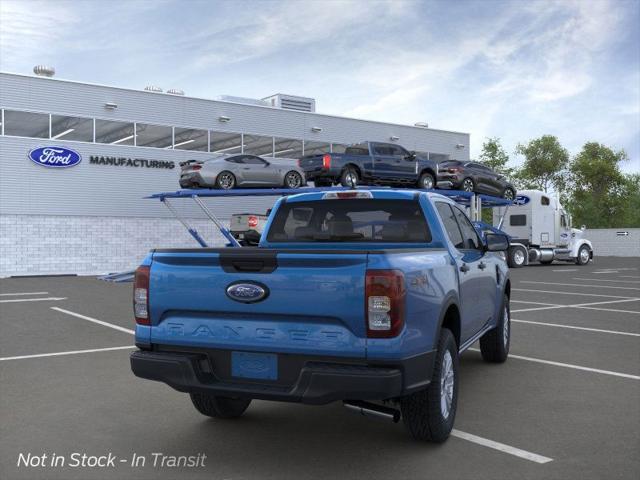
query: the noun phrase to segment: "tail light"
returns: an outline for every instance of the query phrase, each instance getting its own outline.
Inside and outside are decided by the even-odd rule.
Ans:
[[[329,169],[331,166],[331,155],[329,154],[324,154],[322,158],[323,162],[323,168],[325,169]]]
[[[149,278],[150,266],[139,266],[135,272],[134,289],[134,314],[136,323],[142,325],[150,325],[149,310]]]
[[[458,167],[451,167],[453,168],[448,168],[448,172],[451,173],[456,173],[462,170]]]
[[[251,228],[256,228],[258,225],[258,217],[252,215],[248,217],[248,227]]]
[[[202,165],[193,165],[191,168],[191,170],[200,170],[202,167]]]
[[[367,270],[365,285],[365,304],[367,327],[367,338],[387,338],[396,337],[402,330],[404,323],[405,288],[403,273],[397,270]]]
[[[297,160],[297,165],[298,167],[302,167],[302,160],[300,159]]]
[[[343,191],[339,192],[328,192],[323,195],[322,199],[362,199],[364,198],[369,199],[373,198],[373,194],[369,191]]]

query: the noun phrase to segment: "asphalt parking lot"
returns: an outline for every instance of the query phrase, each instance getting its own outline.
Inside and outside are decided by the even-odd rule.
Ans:
[[[232,421],[211,420],[196,412],[187,396],[159,383],[138,379],[131,374],[128,357],[132,349],[131,284],[114,284],[87,277],[12,278],[0,280],[0,386],[0,479],[58,478],[62,479],[185,478],[233,479],[366,478],[492,478],[497,479],[640,478],[640,258],[600,258],[586,267],[564,264],[528,267],[512,271],[512,357],[502,366],[484,363],[475,349],[462,354],[459,405],[454,435],[443,445],[420,444],[410,439],[402,426],[357,416],[337,404],[320,407],[254,401],[243,418]],[[177,467],[153,465],[154,453],[172,456],[205,454],[204,466]],[[115,455],[114,466],[71,467],[71,454]],[[65,467],[49,465],[59,455],[67,460]],[[21,454],[36,466],[18,465]],[[44,467],[37,463],[45,453]]]

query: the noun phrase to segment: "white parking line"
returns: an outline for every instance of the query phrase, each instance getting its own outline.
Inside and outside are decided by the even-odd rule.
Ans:
[[[640,278],[640,276],[634,275],[622,275],[618,277],[622,278]]]
[[[68,298],[64,297],[48,297],[44,298],[32,298],[12,299],[0,300],[0,303],[12,303],[25,302],[48,301],[58,301],[65,300]]]
[[[17,296],[36,295],[47,295],[50,293],[48,292],[22,292],[18,293],[1,293],[0,296]]]
[[[569,272],[578,271],[581,269],[556,269],[551,271],[555,272]]]
[[[549,306],[561,306],[563,305],[549,303],[537,302],[532,301],[516,300],[512,299],[511,298],[510,303],[520,303],[531,304]]]
[[[56,307],[51,307],[51,309],[56,311],[70,315],[84,320],[104,326],[133,335],[136,334],[134,330],[129,329],[116,325],[83,315],[60,308]]]
[[[580,330],[599,333],[604,333],[622,335],[640,337],[640,333],[625,332],[609,330],[592,328],[575,326],[542,322],[522,320],[512,318],[511,322],[530,324],[553,327],[572,329]]]
[[[583,296],[592,297],[601,297],[614,298],[625,299],[640,300],[640,298],[636,297],[620,296],[616,295],[602,294],[584,293],[578,292],[570,292],[554,291],[531,289],[513,288],[510,290],[515,291],[531,292],[540,293],[560,294],[569,295]]]
[[[556,366],[573,369],[595,373],[597,373],[636,380],[640,380],[640,376],[618,372],[598,369],[577,365],[558,362],[523,356],[518,355],[514,355],[510,353],[508,358],[513,358],[532,362]],[[480,349],[470,348],[467,350],[479,352]]]
[[[537,284],[551,285],[568,286],[582,287],[597,288],[610,288],[628,290],[640,290],[640,287],[625,287],[605,285],[576,284],[568,283],[556,283],[552,282],[532,281],[525,281],[523,280],[518,283]]]
[[[521,309],[510,310],[512,313],[534,311],[554,309],[565,308],[582,308],[614,312],[637,313],[634,311],[621,310],[604,308],[592,307],[595,305],[599,305],[615,303],[621,303],[639,301],[640,298],[627,298],[625,299],[596,302],[565,305],[552,305],[541,307]],[[561,294],[565,292],[557,292]]]
[[[553,461],[553,459],[501,443],[481,437],[455,429],[453,429],[451,433],[452,436],[465,440],[512,455],[537,463],[542,464]]]
[[[640,283],[640,281],[636,280],[615,280],[603,279],[599,279],[596,281],[603,282],[626,283]],[[585,280],[589,281],[593,279],[585,278],[574,277],[571,279],[576,280]]]
[[[640,311],[627,310],[602,308],[586,306],[577,306],[574,308],[586,309],[603,311],[612,312],[622,313],[633,314],[640,314]]]
[[[45,357],[69,355],[89,353],[98,352],[120,350],[129,349],[133,349],[137,347],[133,346],[121,346],[119,347],[114,347],[93,349],[70,351],[50,353],[29,355],[17,356],[0,358],[0,361],[18,360]]]

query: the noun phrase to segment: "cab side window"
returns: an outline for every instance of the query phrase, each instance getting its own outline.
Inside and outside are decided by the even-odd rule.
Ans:
[[[455,207],[452,207],[456,218],[460,227],[462,233],[464,246],[463,249],[470,249],[479,250],[481,246],[480,240],[476,231],[470,221],[464,213],[459,209]]]
[[[441,218],[446,231],[449,238],[456,248],[460,249],[464,249],[464,243],[462,235],[454,214],[449,204],[442,202],[436,202],[436,207]]]

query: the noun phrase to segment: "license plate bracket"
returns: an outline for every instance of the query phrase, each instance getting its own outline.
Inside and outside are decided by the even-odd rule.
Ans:
[[[254,379],[271,380],[277,380],[278,376],[278,359],[276,354],[248,352],[231,351],[231,373],[233,377]]]

